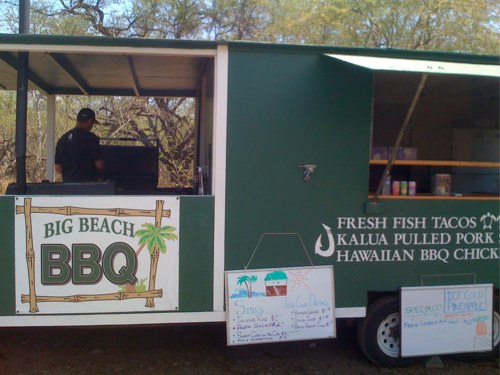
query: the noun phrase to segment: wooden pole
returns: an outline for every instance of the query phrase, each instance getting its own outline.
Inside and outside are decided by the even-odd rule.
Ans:
[[[150,256],[151,261],[150,262],[150,272],[148,290],[150,291],[155,289],[155,283],[157,268],[159,257],[159,247],[155,246]],[[163,209],[164,201],[159,200],[156,202],[156,206],[155,225],[157,229],[161,228],[161,224]],[[146,307],[154,307],[154,298],[148,297],[146,301]]]
[[[156,210],[129,209],[119,208],[107,208],[103,209],[93,208],[84,208],[71,206],[53,207],[39,207],[33,206],[31,209],[31,213],[64,215],[66,216],[79,215],[100,215],[122,217],[134,217],[138,216],[145,217],[154,217],[158,214]],[[25,209],[23,206],[16,206],[16,214],[23,214]],[[168,210],[165,210],[160,213],[163,217],[170,217],[172,211]]]
[[[374,200],[378,200],[384,186],[386,180],[389,176],[391,172],[394,161],[396,158],[397,152],[400,145],[403,137],[409,125],[415,109],[425,85],[428,75],[429,74],[423,74],[421,78],[418,86],[416,91],[397,138],[391,153],[379,184],[375,195]]]
[[[32,230],[31,209],[31,198],[25,198],[24,203],[24,211],[26,231],[26,258],[28,271],[29,285],[29,296],[30,312],[35,313],[39,311],[37,305],[35,283],[35,256],[33,242]]]
[[[130,299],[145,298],[161,298],[163,294],[163,290],[161,289],[142,292],[121,292],[102,294],[95,294],[81,295],[83,294],[64,296],[36,296],[36,302],[72,302],[74,303],[100,301],[118,301]],[[26,295],[22,294],[21,299],[22,303],[26,303],[30,302],[30,295]]]

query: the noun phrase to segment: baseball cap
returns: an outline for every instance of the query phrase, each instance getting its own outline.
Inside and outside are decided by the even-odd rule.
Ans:
[[[94,123],[99,124],[101,124],[96,120],[96,116],[95,113],[92,109],[88,108],[83,108],[78,112],[77,119],[78,120],[85,121],[89,119],[95,120],[94,121]]]

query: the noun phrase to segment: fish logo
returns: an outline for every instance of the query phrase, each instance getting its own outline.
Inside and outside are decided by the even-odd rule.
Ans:
[[[329,257],[333,255],[335,251],[335,241],[332,232],[331,228],[324,224],[322,224],[326,232],[328,241],[328,247],[327,249],[323,249],[322,240],[322,234],[319,235],[316,241],[315,246],[315,254],[317,254],[323,257]]]

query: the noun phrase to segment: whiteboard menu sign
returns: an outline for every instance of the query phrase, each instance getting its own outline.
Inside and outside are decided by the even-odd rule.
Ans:
[[[335,337],[335,317],[333,271],[333,266],[319,266],[317,267],[291,268],[226,271],[227,341],[229,345],[238,345],[284,341],[303,340]]]
[[[493,310],[493,286],[489,284],[480,284],[476,285],[445,286],[433,287],[410,287],[401,289],[401,356],[417,356],[492,350]]]

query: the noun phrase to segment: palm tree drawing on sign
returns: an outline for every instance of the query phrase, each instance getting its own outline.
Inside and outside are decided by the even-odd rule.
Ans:
[[[157,266],[160,252],[164,254],[167,252],[166,240],[176,240],[178,237],[174,232],[176,228],[169,226],[158,227],[150,223],[141,224],[144,229],[136,231],[135,236],[139,238],[139,245],[146,246],[150,254],[151,261],[150,262],[150,290],[154,288],[154,284],[156,277]],[[147,299],[146,307],[154,307],[154,300]]]
[[[247,291],[248,298],[251,298],[252,296],[252,284],[257,281],[257,276],[253,275],[254,276],[243,275],[239,277],[238,276],[237,284],[240,285],[245,284]]]

